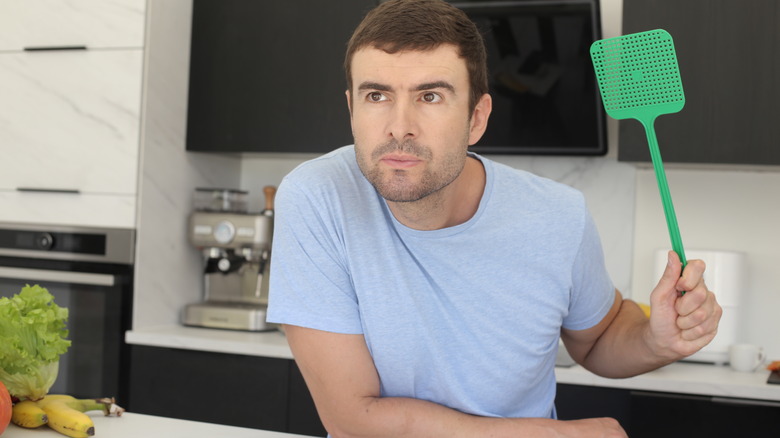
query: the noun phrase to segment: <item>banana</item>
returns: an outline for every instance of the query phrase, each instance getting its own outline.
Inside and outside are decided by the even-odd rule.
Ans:
[[[25,400],[15,404],[12,409],[12,416],[11,421],[16,425],[27,428],[37,428],[47,423],[48,419],[47,414],[34,402],[29,400]]]
[[[72,438],[86,438],[94,435],[94,424],[92,420],[89,416],[69,405],[69,401],[46,396],[37,402],[38,406],[45,411],[48,417],[48,421],[47,425],[58,432]]]
[[[72,438],[85,438],[94,435],[95,431],[92,418],[82,412],[97,410],[102,410],[106,416],[111,415],[121,416],[125,409],[116,405],[113,398],[85,399],[77,399],[68,395],[48,395],[35,403],[48,415],[48,426],[57,431]]]
[[[44,399],[48,402],[52,402],[56,401],[63,402],[72,408],[82,412],[97,410],[102,410],[105,416],[115,415],[120,416],[126,411],[115,403],[115,398],[77,399],[73,396],[67,395],[49,394]]]

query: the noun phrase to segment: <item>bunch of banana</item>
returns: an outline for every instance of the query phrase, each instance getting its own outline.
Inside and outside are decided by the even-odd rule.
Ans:
[[[94,435],[94,424],[91,418],[83,412],[98,410],[102,410],[105,415],[115,415],[120,416],[125,410],[116,405],[114,398],[86,399],[77,399],[68,395],[48,395],[37,401],[24,400],[14,404],[12,412],[12,422],[19,426],[27,428],[36,428],[45,424],[57,431],[71,438],[85,438]]]

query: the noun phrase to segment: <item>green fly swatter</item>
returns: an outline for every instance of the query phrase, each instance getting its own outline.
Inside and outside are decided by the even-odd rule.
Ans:
[[[644,126],[673,249],[679,255],[684,267],[686,262],[678,225],[654,129],[654,121],[659,115],[679,112],[683,108],[685,101],[674,45],[671,35],[663,29],[649,31],[596,41],[591,46],[590,52],[606,113],[617,120],[632,118],[636,119]]]

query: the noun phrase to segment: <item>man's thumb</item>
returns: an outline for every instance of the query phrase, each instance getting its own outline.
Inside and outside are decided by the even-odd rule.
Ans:
[[[653,301],[665,301],[672,297],[676,298],[677,294],[676,285],[680,278],[682,269],[682,264],[678,255],[673,251],[671,249],[668,253],[668,262],[662,275],[656,287],[651,295],[651,305]]]

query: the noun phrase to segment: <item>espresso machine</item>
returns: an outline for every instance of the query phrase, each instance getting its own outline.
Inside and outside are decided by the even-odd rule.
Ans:
[[[265,207],[261,212],[251,213],[247,210],[246,196],[248,192],[229,189],[196,189],[195,200],[195,211],[189,216],[189,241],[202,252],[204,267],[204,301],[187,305],[183,310],[182,319],[184,325],[250,331],[264,331],[276,329],[276,325],[265,322],[268,299],[268,286],[273,226],[273,202],[276,189],[272,186],[267,186],[263,189],[265,197]]]

